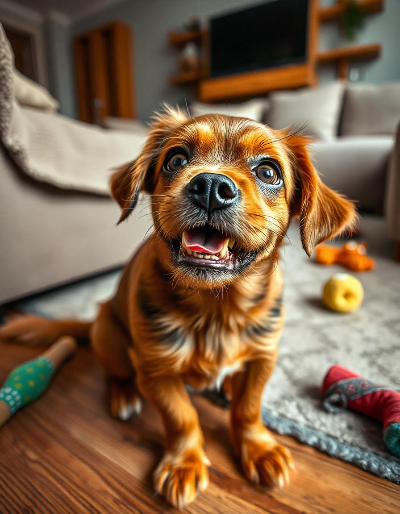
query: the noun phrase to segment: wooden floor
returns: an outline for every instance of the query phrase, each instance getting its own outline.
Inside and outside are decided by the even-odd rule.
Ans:
[[[39,401],[16,414],[0,431],[0,514],[13,513],[111,513],[152,513],[175,512],[159,497],[154,495],[152,487],[152,473],[162,454],[162,431],[158,414],[147,404],[140,418],[127,422],[115,421],[106,414],[105,385],[99,369],[92,359],[88,348],[81,348],[76,358],[65,365],[55,379],[49,391]],[[325,455],[288,437],[277,437],[280,441],[290,447],[294,455],[297,470],[292,473],[292,483],[283,490],[272,490],[262,487],[255,487],[244,479],[232,455],[227,426],[228,412],[199,397],[194,397],[193,401],[198,409],[205,436],[207,454],[212,463],[209,488],[186,511],[192,513],[262,513],[368,513],[379,514],[400,512],[400,487]],[[38,351],[33,349],[0,345],[0,384],[12,367],[37,355]]]

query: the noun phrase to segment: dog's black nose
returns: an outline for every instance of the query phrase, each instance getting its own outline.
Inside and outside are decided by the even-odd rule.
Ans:
[[[203,173],[195,176],[190,182],[187,187],[188,193],[194,204],[202,208],[210,213],[217,209],[223,209],[229,207],[237,201],[238,197],[238,189],[232,180],[228,177],[221,174]]]

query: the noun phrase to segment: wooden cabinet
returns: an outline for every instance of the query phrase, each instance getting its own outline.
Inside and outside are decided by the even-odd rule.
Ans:
[[[120,22],[114,22],[74,38],[75,68],[79,116],[82,121],[101,124],[101,120],[106,116],[129,118],[135,118],[132,33],[130,27]]]

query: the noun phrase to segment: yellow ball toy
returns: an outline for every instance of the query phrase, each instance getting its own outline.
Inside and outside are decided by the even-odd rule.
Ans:
[[[363,287],[360,281],[351,275],[343,273],[338,273],[333,275],[325,284],[323,290],[323,302],[327,308],[334,311],[343,313],[355,311],[361,305],[364,294]]]

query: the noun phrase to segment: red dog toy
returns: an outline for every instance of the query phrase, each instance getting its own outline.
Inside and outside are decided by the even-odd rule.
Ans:
[[[357,374],[343,367],[336,365],[330,368],[325,376],[322,388],[322,393],[324,397],[324,408],[330,412],[337,412],[342,408],[349,408],[375,418],[383,422],[383,436],[385,444],[391,453],[400,458],[400,393],[364,378]]]

